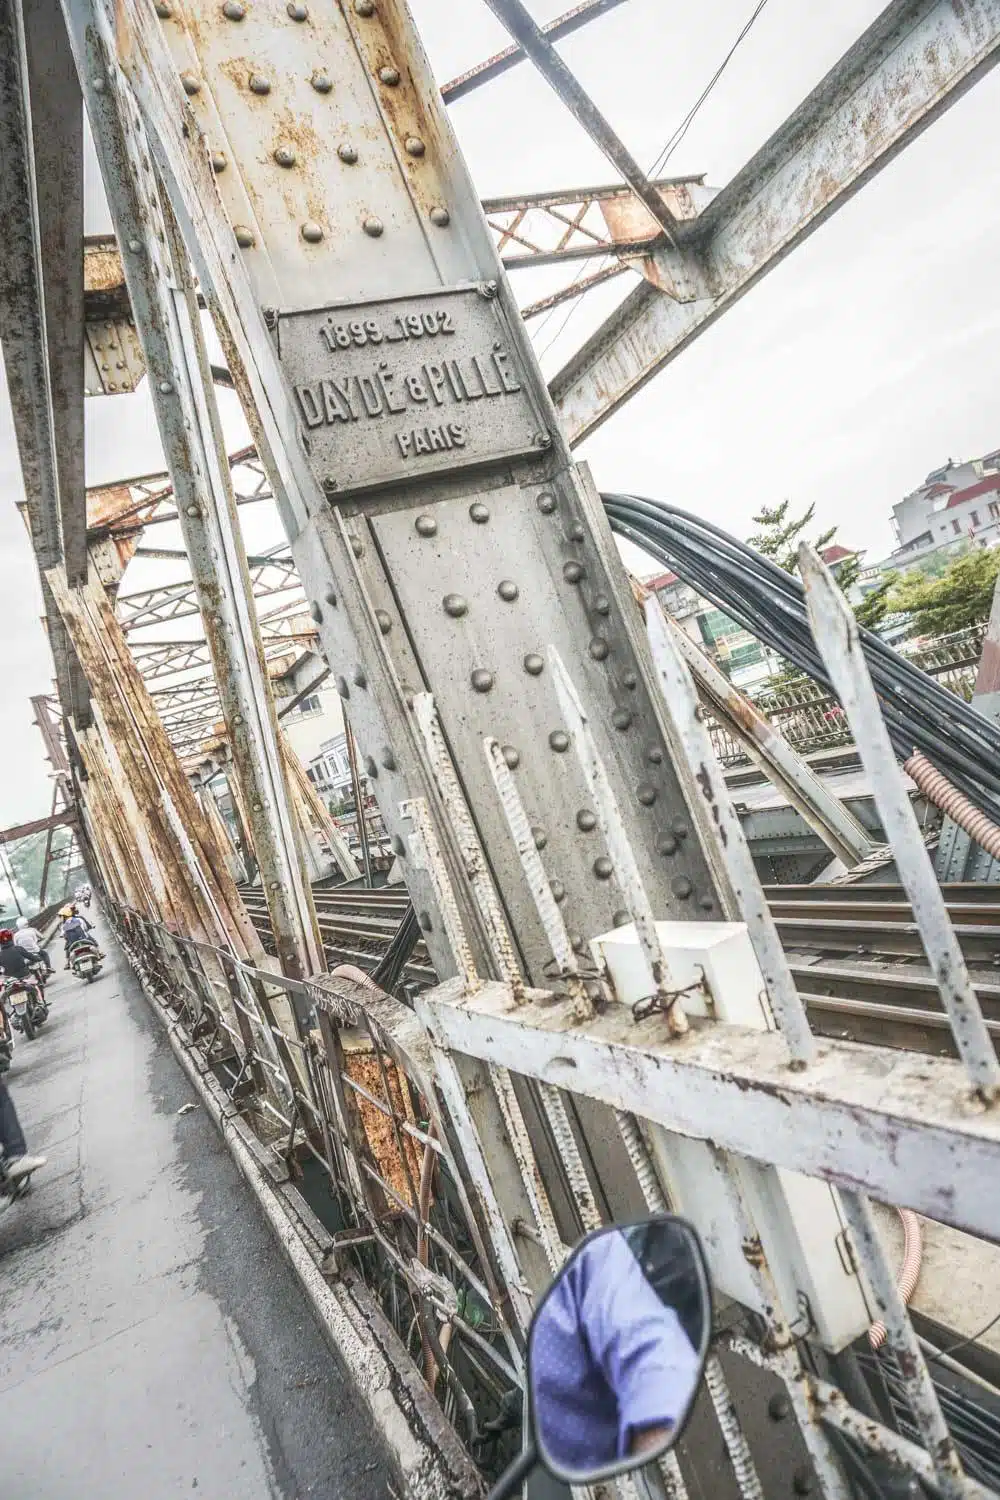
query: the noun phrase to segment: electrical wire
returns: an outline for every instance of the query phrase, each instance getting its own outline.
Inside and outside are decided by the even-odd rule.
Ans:
[[[939,1359],[943,1356],[952,1356],[956,1351],[966,1347],[970,1344],[977,1342],[1000,1321],[1000,1312],[998,1312],[988,1323],[975,1333],[961,1340],[945,1349],[928,1356],[929,1360]]]
[[[602,496],[612,529],[652,555],[732,619],[820,684],[833,698],[837,697],[811,633],[801,581],[708,521],[668,504],[629,494],[607,494]],[[860,629],[862,647],[895,753],[904,762],[916,750],[924,753],[955,787],[994,821],[1000,823],[1000,729],[870,632]]]

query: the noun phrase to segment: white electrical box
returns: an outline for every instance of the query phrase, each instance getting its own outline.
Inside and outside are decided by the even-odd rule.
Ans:
[[[787,1320],[796,1333],[809,1333],[831,1352],[838,1352],[867,1329],[873,1318],[847,1249],[842,1212],[836,1189],[819,1180],[731,1155],[726,1158],[737,1176],[749,1215],[759,1234]],[[684,992],[678,1001],[688,1015],[753,1029],[772,1030],[774,1025],[761,973],[745,924],[722,922],[657,922],[657,930],[673,988]],[[658,1167],[673,1204],[695,1224],[704,1239],[714,1283],[722,1293],[761,1313],[738,1227],[734,1222],[717,1157],[703,1142],[653,1127],[651,1142]],[[651,993],[650,972],[634,925],[627,925],[595,938],[591,945],[597,964],[604,968],[618,1001],[631,1006]]]

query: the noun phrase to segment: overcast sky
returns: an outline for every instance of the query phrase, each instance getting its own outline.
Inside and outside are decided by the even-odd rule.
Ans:
[[[815,500],[818,525],[839,524],[841,540],[878,558],[891,548],[890,506],[948,457],[974,457],[1000,445],[1000,299],[997,295],[1000,233],[1000,157],[996,151],[1000,74],[996,69],[596,434],[581,450],[600,485],[669,498],[745,536],[758,507],[789,497],[797,509]],[[632,0],[560,45],[560,50],[644,167],[650,165],[704,87],[752,9],[752,0],[704,0],[696,7]],[[842,0],[830,7],[772,0],[668,165],[669,174],[702,173],[719,188],[764,141],[882,8],[871,0]],[[51,672],[31,554],[16,507],[23,491],[5,394],[0,405],[0,592],[6,680],[0,715],[3,744],[0,826],[46,812],[50,789],[28,698],[49,688]],[[536,74],[524,65],[453,107],[452,117],[483,196],[611,180],[611,168]],[[138,396],[88,400],[88,481],[94,484],[162,466],[145,388]],[[411,0],[437,78],[444,81],[507,44],[506,35],[479,0]],[[627,289],[632,278],[623,278],[550,321],[538,340],[550,375]],[[569,0],[532,0],[532,13],[543,22],[568,9]],[[516,290],[527,301],[541,275],[520,273]],[[89,232],[105,228],[91,190]],[[159,528],[157,544],[176,544]]]

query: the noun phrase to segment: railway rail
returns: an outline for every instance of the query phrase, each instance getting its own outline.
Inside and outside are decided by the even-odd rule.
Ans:
[[[797,985],[816,1033],[861,1042],[916,1049],[932,1055],[954,1055],[951,1034],[934,981],[926,967],[917,927],[906,894],[899,885],[843,886],[774,886],[764,888]],[[329,964],[351,963],[369,972],[377,964],[408,908],[406,892],[353,886],[312,892]],[[992,1037],[1000,1045],[1000,891],[983,884],[958,884],[942,887]],[[421,988],[434,982],[435,974],[422,941],[403,970],[404,982]],[[272,943],[264,898],[259,888],[244,887],[243,896],[252,920],[268,945]]]

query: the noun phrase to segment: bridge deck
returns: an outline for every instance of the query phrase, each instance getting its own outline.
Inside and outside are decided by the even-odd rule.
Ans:
[[[8,1082],[31,1148],[50,1158],[29,1195],[0,1215],[0,1391],[5,1439],[0,1445],[0,1495],[38,1500],[174,1500],[183,1495],[254,1500],[343,1495],[355,1500],[384,1500],[390,1472],[372,1423],[327,1348],[302,1294],[229,1154],[202,1110],[177,1114],[194,1097],[123,959],[106,938],[110,961],[100,979],[88,988],[60,973],[52,988],[53,1014],[37,1041],[19,1044]]]

